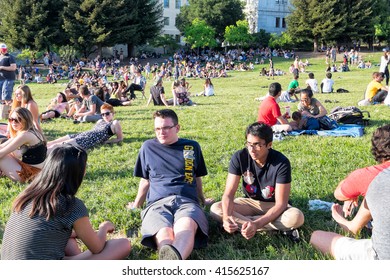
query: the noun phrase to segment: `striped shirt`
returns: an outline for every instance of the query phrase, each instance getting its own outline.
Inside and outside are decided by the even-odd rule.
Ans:
[[[83,203],[80,199],[76,198],[68,208],[64,199],[60,199],[58,209],[68,209],[68,211],[57,211],[56,216],[47,221],[45,217],[36,215],[30,218],[29,213],[31,209],[31,203],[27,204],[25,208],[19,213],[13,212],[7,224],[4,232],[1,256],[1,260],[12,260],[16,259],[27,260],[31,259],[40,260],[50,260],[63,259],[65,255],[65,247],[71,235],[74,222],[79,219],[88,215],[88,211]]]

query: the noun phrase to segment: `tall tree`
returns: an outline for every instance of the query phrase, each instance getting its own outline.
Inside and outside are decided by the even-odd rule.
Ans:
[[[329,41],[332,40],[344,32],[347,18],[336,11],[340,11],[340,0],[292,0],[291,3],[293,7],[292,12],[287,18],[287,31],[295,42],[299,42],[307,39],[312,40],[314,52],[318,49],[318,45],[321,40]]]
[[[231,45],[240,46],[245,46],[249,44],[252,40],[252,37],[250,33],[249,35],[249,29],[248,22],[245,20],[238,20],[235,25],[226,26],[225,31],[224,37],[226,42],[227,42]]]
[[[243,2],[240,0],[189,0],[189,5],[182,7],[176,18],[176,26],[182,33],[190,25],[195,18],[197,18],[205,21],[207,25],[211,26],[215,29],[217,38],[222,40],[225,29],[226,26],[233,25],[239,20],[244,20],[243,7]]]
[[[192,49],[197,49],[199,54],[199,48],[210,47],[215,47],[216,45],[215,35],[215,31],[212,27],[208,26],[206,22],[203,20],[197,19],[194,19],[191,25],[186,28],[185,33],[185,42],[186,42],[190,45]]]
[[[4,0],[0,0],[1,14],[2,14],[0,28],[0,33],[5,41],[10,45],[16,48],[24,48],[26,47],[35,50],[45,49],[50,50],[50,46],[54,44],[60,44],[65,41],[66,36],[62,32],[61,28],[62,20],[60,14],[64,3],[60,0]]]

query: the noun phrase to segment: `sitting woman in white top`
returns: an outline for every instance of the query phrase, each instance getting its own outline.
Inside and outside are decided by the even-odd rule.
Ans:
[[[326,72],[326,78],[323,79],[320,86],[321,88],[321,93],[332,93],[333,91],[334,80],[332,80],[332,75],[329,71],[327,74]]]
[[[214,87],[212,83],[210,78],[206,78],[204,85],[204,90],[195,96],[215,96]]]
[[[92,148],[99,144],[118,143],[123,140],[123,135],[121,126],[119,121],[114,119],[114,107],[106,103],[101,106],[101,113],[102,119],[97,122],[93,129],[83,132],[76,134],[70,134],[49,142],[47,145],[49,150],[52,150],[54,147],[65,144],[70,144],[81,148],[87,150]],[[110,139],[113,135],[116,135],[116,138]]]

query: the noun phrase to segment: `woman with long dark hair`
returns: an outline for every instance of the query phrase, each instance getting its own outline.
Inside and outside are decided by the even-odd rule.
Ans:
[[[128,256],[131,249],[130,241],[126,238],[106,240],[106,234],[114,231],[114,225],[108,221],[101,223],[97,232],[93,229],[88,215],[88,211],[83,202],[75,196],[83,180],[87,163],[87,153],[83,150],[70,145],[64,145],[54,149],[49,155],[41,172],[23,192],[17,196],[12,206],[12,213],[4,232],[1,255],[2,259],[123,259]],[[83,252],[79,249],[76,238],[80,239],[89,249]]]

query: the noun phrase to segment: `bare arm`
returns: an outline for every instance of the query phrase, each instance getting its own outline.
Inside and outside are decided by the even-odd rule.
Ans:
[[[342,207],[338,204],[334,204],[332,207],[332,216],[334,219],[340,226],[344,230],[351,233],[356,234],[372,219],[371,214],[369,210],[365,199],[364,199],[360,207],[358,212],[351,222],[343,217],[343,212]]]
[[[196,179],[197,193],[199,202],[201,205],[205,205],[205,197],[204,197],[202,181],[201,177],[196,177]]]
[[[89,250],[94,254],[100,253],[104,249],[106,242],[106,237],[107,233],[114,231],[114,225],[110,222],[105,222],[101,223],[97,232],[93,228],[89,219],[89,217],[84,217],[77,220],[73,225],[74,230],[78,238],[82,240]]]
[[[8,71],[13,72],[11,71],[16,71],[17,67],[16,64],[12,64],[9,66],[0,66],[0,70]]]
[[[30,142],[35,138],[37,137],[32,134],[32,133],[26,131],[17,135],[16,137],[10,139],[2,144],[1,143],[0,150],[0,158],[2,158],[10,153],[14,152],[16,150],[21,146]]]
[[[123,134],[121,126],[119,121],[116,120],[115,119],[111,125],[111,129],[116,136],[116,138],[107,140],[105,143],[107,144],[110,143],[118,143],[122,141],[123,139]]]
[[[238,230],[238,226],[234,220],[232,214],[233,216],[234,206],[234,199],[240,180],[240,176],[229,173],[227,178],[225,190],[222,199],[223,226],[226,231],[230,233],[232,233]]]
[[[316,105],[319,109],[319,114],[315,116],[312,117],[319,118],[323,116],[327,115],[327,111],[325,107],[318,101],[317,100]]]
[[[150,184],[149,180],[142,178],[141,178],[137,195],[134,202],[129,202],[127,206],[126,207],[131,209],[134,208],[141,208],[143,205],[146,199],[147,194],[150,186]]]

